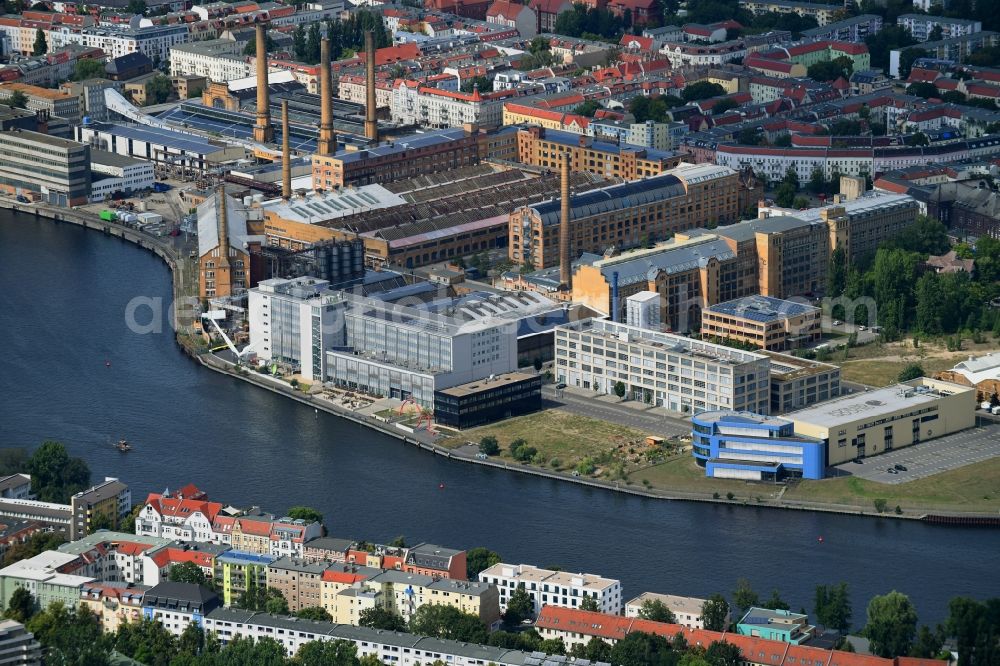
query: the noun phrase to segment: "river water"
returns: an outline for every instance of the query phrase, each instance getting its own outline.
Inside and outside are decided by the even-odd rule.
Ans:
[[[812,608],[813,590],[818,583],[849,582],[857,624],[862,624],[868,597],[897,589],[911,595],[923,622],[936,623],[945,618],[948,599],[957,595],[1000,596],[1000,530],[941,527],[905,521],[643,499],[453,462],[198,366],[180,352],[169,333],[135,334],[126,323],[127,305],[136,297],[162,300],[161,314],[167,311],[171,292],[169,271],[156,257],[124,241],[68,225],[0,212],[0,399],[0,446],[31,446],[55,438],[88,461],[96,479],[113,474],[131,485],[136,502],[149,492],[195,483],[214,499],[238,505],[257,505],[277,513],[302,503],[322,510],[332,535],[378,541],[405,535],[410,543],[422,540],[465,549],[486,544],[507,560],[595,573],[622,579],[627,599],[645,590],[700,596],[732,590],[738,577],[746,576],[764,598],[776,587],[793,608]],[[130,454],[117,453],[111,442],[126,436],[135,446]],[[149,308],[140,307],[134,318],[142,324],[153,322]]]

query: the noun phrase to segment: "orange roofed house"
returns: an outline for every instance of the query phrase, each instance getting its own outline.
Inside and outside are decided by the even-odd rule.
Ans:
[[[834,666],[933,666],[942,662],[929,659],[899,657],[892,659],[781,642],[731,633],[688,628],[680,625],[552,606],[545,606],[539,614],[535,626],[543,639],[561,638],[568,649],[585,644],[595,637],[613,645],[632,632],[641,632],[655,634],[670,640],[681,633],[689,646],[706,648],[714,642],[722,641],[739,647],[742,656],[740,663],[746,666],[794,666],[811,665]]]

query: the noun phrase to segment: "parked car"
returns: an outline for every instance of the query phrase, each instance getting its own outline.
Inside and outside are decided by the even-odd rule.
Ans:
[[[561,390],[567,388],[567,385],[564,383],[559,383],[554,387],[558,390]]]
[[[907,467],[901,464],[895,464],[893,469],[900,471],[907,471],[908,469]]]
[[[887,469],[887,472],[890,474],[898,474],[899,472],[894,468],[891,467]]]
[[[832,324],[834,326],[840,326],[844,323],[842,321],[838,320],[834,320]]]
[[[855,464],[863,464],[863,460],[859,458],[856,458],[851,461]]]

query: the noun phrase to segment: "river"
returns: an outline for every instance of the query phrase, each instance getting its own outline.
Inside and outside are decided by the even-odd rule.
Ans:
[[[136,502],[149,492],[194,483],[216,500],[281,512],[296,504],[316,506],[325,516],[331,535],[378,541],[405,535],[410,543],[422,540],[465,549],[486,544],[508,560],[596,573],[622,579],[626,600],[645,590],[699,596],[732,590],[738,577],[745,575],[764,598],[776,587],[794,609],[811,607],[816,584],[849,582],[857,625],[862,623],[869,597],[896,589],[910,594],[924,623],[943,621],[949,598],[959,595],[1000,596],[1000,530],[934,526],[907,521],[644,499],[450,461],[204,368],[184,356],[167,332],[136,335],[126,324],[126,307],[135,296],[161,299],[165,313],[171,292],[169,271],[158,258],[124,241],[65,224],[13,215],[0,211],[0,345],[4,359],[0,380],[0,446],[33,446],[52,438],[87,460],[96,479],[115,475],[130,484]],[[126,436],[135,446],[130,454],[117,453],[110,442]],[[140,308],[136,320],[150,322],[149,309]]]

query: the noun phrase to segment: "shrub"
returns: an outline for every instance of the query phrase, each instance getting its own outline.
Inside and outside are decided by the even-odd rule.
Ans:
[[[718,492],[714,492],[713,495],[713,499],[717,499],[716,500],[720,499],[720,495]]]
[[[883,498],[876,498],[873,502],[875,508],[878,513],[883,513],[885,510],[887,505],[887,501]]]
[[[894,510],[896,515],[902,515],[903,512],[900,506],[898,505],[896,505],[895,510]]]
[[[726,496],[728,500],[733,500],[735,496],[734,495],[732,492],[727,492]]]

